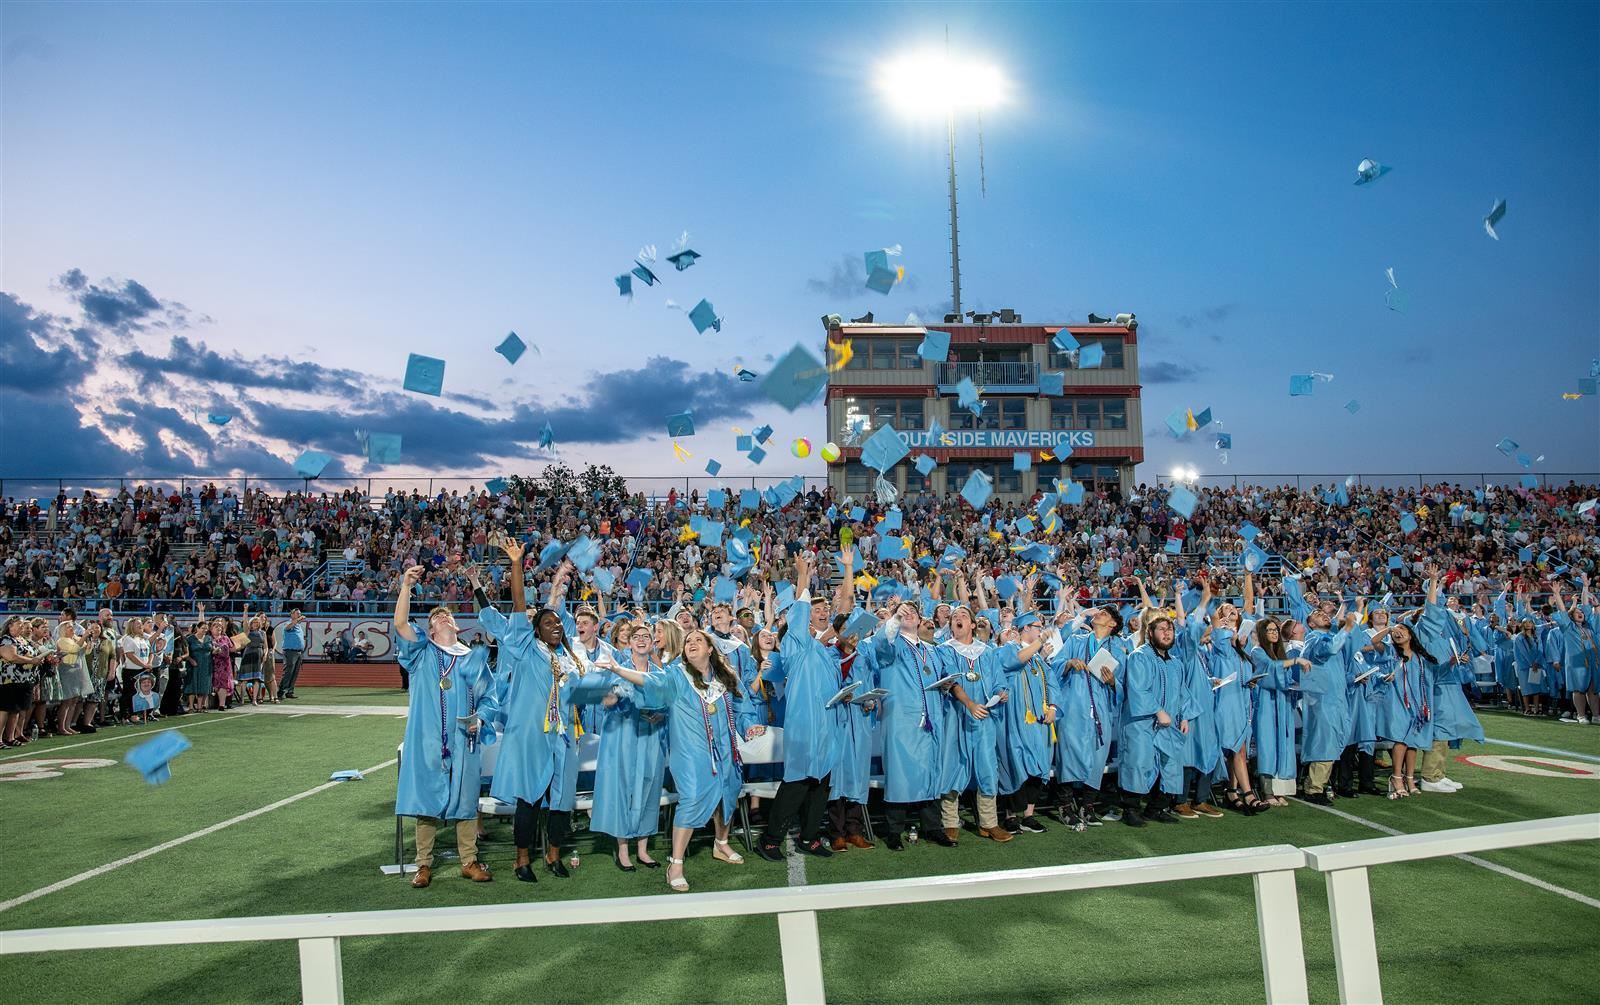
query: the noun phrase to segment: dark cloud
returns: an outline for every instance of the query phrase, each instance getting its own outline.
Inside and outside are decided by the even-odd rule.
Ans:
[[[32,395],[56,395],[80,376],[84,365],[83,359],[60,330],[59,321],[49,315],[41,314],[9,293],[0,292],[0,387],[10,388]]]
[[[137,349],[121,357],[121,362],[147,381],[165,382],[167,375],[181,375],[211,384],[354,396],[366,392],[368,377],[355,371],[325,367],[317,363],[270,356],[248,359],[236,352],[225,356],[208,348],[205,342],[193,342],[185,336],[172,336],[164,358]]]
[[[1232,303],[1228,303],[1209,308],[1192,315],[1187,314],[1178,316],[1175,320],[1178,325],[1186,329],[1209,324],[1216,324],[1225,321],[1239,310],[1239,305]]]
[[[1204,369],[1204,367],[1174,361],[1164,360],[1140,367],[1140,376],[1142,383],[1149,384],[1180,383],[1191,381],[1197,378]]]
[[[57,285],[71,294],[91,323],[115,331],[137,331],[148,327],[167,328],[186,328],[189,322],[187,309],[182,303],[161,301],[142,284],[132,279],[125,280],[119,285],[112,280],[103,280],[104,285],[89,282],[81,269],[72,268],[58,278]]]

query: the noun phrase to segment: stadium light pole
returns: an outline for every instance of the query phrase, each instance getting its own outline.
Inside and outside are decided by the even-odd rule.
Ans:
[[[878,75],[878,87],[895,110],[913,117],[926,118],[942,115],[946,122],[951,255],[952,312],[959,315],[961,311],[957,193],[955,162],[957,112],[981,110],[1003,103],[1007,95],[1007,82],[997,67],[988,64],[956,58],[948,53],[948,40],[945,53],[923,52],[900,57],[883,64]]]

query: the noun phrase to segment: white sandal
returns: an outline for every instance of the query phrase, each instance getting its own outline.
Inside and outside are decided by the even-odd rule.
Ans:
[[[689,888],[688,881],[681,874],[678,878],[673,878],[669,875],[668,880],[669,886],[673,892],[688,892]],[[681,868],[684,863],[684,859],[668,856],[667,861],[669,866],[676,865]]]
[[[741,854],[732,848],[727,840],[714,840],[713,857],[730,864],[741,865],[745,861]]]

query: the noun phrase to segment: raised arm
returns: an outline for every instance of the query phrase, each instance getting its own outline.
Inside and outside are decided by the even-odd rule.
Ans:
[[[1253,573],[1246,569],[1243,579],[1243,607],[1245,616],[1253,615],[1254,611],[1255,594],[1254,587]]]
[[[855,551],[853,547],[842,548],[840,561],[841,579],[836,591],[832,610],[838,613],[847,613],[854,608],[854,587],[853,583],[855,559]]]
[[[409,622],[409,615],[411,592],[425,571],[421,565],[413,565],[404,572],[394,605],[392,625],[397,636],[409,642],[418,642],[416,635]]]
[[[525,581],[525,572],[522,564],[525,550],[519,541],[508,536],[500,541],[501,550],[505,553],[510,561],[510,567],[508,571],[513,613],[526,612]]]

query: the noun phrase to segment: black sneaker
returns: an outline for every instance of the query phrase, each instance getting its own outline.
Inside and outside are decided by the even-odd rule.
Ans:
[[[1122,818],[1121,810],[1116,807],[1112,807],[1102,816],[1091,803],[1085,803],[1080,808],[1081,816],[1085,823],[1091,826],[1099,826],[1105,823],[1112,823],[1119,822]]]
[[[1332,806],[1332,800],[1325,791],[1313,794],[1308,794],[1301,797],[1303,801],[1316,805],[1325,806]]]
[[[1019,826],[1021,831],[1029,833],[1044,833],[1046,830],[1041,821],[1034,816],[1027,816],[1021,820]]]
[[[784,862],[786,857],[779,843],[769,841],[761,838],[755,845],[755,851],[760,857],[773,862]]]
[[[1007,817],[1002,826],[1007,832],[1014,835],[1020,833],[1023,829],[1021,824],[1016,817]]]
[[[1146,813],[1147,820],[1148,819],[1163,823],[1180,823],[1181,819],[1167,808],[1163,807]]]
[[[1335,794],[1340,798],[1344,798],[1353,799],[1358,798],[1358,791],[1353,788],[1335,789]]]
[[[825,858],[830,857],[834,854],[829,844],[819,838],[803,845],[802,848],[806,853],[816,857]]]
[[[900,834],[894,833],[888,833],[883,836],[883,842],[890,850],[898,852],[904,850],[904,843]]]
[[[1121,811],[1120,821],[1132,827],[1142,827],[1146,825],[1146,821],[1136,809],[1130,808],[1126,808]],[[1110,819],[1111,815],[1109,812],[1105,819]],[[1110,812],[1116,812],[1115,808]]]

